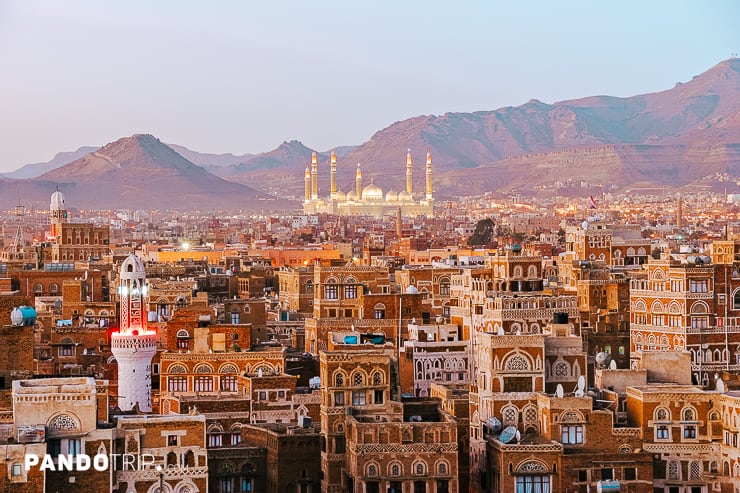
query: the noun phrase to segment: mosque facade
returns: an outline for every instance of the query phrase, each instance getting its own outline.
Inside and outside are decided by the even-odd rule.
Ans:
[[[386,194],[378,185],[371,183],[364,186],[361,165],[357,164],[355,187],[346,193],[337,189],[336,180],[337,163],[336,154],[332,151],[330,163],[330,192],[328,196],[319,197],[318,182],[318,164],[316,152],[313,152],[311,165],[305,169],[305,187],[304,210],[305,214],[327,213],[341,215],[364,215],[379,218],[389,214],[397,214],[399,207],[403,216],[410,217],[425,215],[432,215],[434,201],[432,183],[432,160],[431,153],[427,152],[425,171],[425,194],[414,193],[412,175],[413,162],[410,149],[407,154],[405,187],[399,193],[391,189]]]

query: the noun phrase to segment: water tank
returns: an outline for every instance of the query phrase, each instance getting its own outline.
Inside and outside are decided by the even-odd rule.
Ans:
[[[518,253],[522,251],[522,245],[517,243],[518,244],[513,244],[511,247],[511,251],[515,253]]]
[[[597,493],[617,492],[621,491],[621,486],[619,480],[602,480],[597,482]]]
[[[568,313],[562,312],[554,312],[553,315],[553,323],[556,324],[567,324],[568,322]]]
[[[312,389],[320,389],[320,377],[316,376],[309,379],[309,387]]]
[[[157,322],[158,320],[158,315],[156,311],[150,311],[148,312],[148,316],[147,318],[148,322]]]
[[[35,324],[37,315],[35,309],[29,306],[21,306],[14,308],[11,312],[11,324],[15,326],[29,326]]]

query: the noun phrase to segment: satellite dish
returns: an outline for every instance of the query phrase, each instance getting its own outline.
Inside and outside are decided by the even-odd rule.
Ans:
[[[722,379],[718,379],[716,383],[716,388],[717,392],[722,393],[724,393],[726,389],[725,390],[725,385]]]
[[[517,430],[515,436],[515,438],[517,442],[520,442],[521,438],[521,434],[519,430]]]
[[[505,333],[503,327],[504,326],[499,326],[497,333],[497,334],[502,336],[506,334]]]
[[[498,418],[494,417],[489,417],[488,420],[488,426],[491,432],[497,432],[501,431],[502,427],[502,423]]]
[[[582,374],[578,379],[577,385],[577,389],[574,393],[576,397],[583,397],[584,395],[585,383],[585,378]]]
[[[505,428],[500,434],[499,439],[502,443],[507,444],[513,440],[516,436],[518,430],[517,430],[515,426],[510,425]]]
[[[564,396],[564,390],[562,384],[558,384],[555,392],[556,397],[561,398]]]
[[[583,221],[582,225],[581,225],[583,230],[587,230],[589,226],[589,225],[588,221]]]
[[[611,354],[606,352],[600,352],[595,355],[595,360],[597,364],[601,367],[606,367],[610,364],[611,358]]]
[[[617,368],[617,366],[616,361],[612,360],[609,367],[612,370],[616,370]]]

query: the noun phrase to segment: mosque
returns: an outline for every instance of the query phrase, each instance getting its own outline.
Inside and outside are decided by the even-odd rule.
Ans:
[[[357,164],[355,188],[346,193],[337,190],[336,177],[337,166],[336,159],[336,154],[332,151],[330,162],[330,193],[328,197],[320,198],[318,191],[318,165],[316,151],[312,156],[311,166],[305,169],[305,189],[304,212],[308,214],[323,213],[342,215],[364,215],[379,218],[387,214],[397,214],[399,207],[403,216],[411,217],[425,215],[432,215],[433,211],[432,166],[431,152],[427,152],[425,177],[425,196],[416,198],[412,186],[412,170],[413,162],[409,148],[406,164],[406,181],[405,190],[398,192],[391,190],[384,194],[383,190],[373,182],[363,187],[363,180],[361,166]]]

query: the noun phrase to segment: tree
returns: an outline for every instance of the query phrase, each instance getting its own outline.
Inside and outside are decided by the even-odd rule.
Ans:
[[[473,234],[468,238],[467,243],[468,246],[482,246],[491,243],[493,239],[495,224],[491,219],[487,218],[477,222]]]

